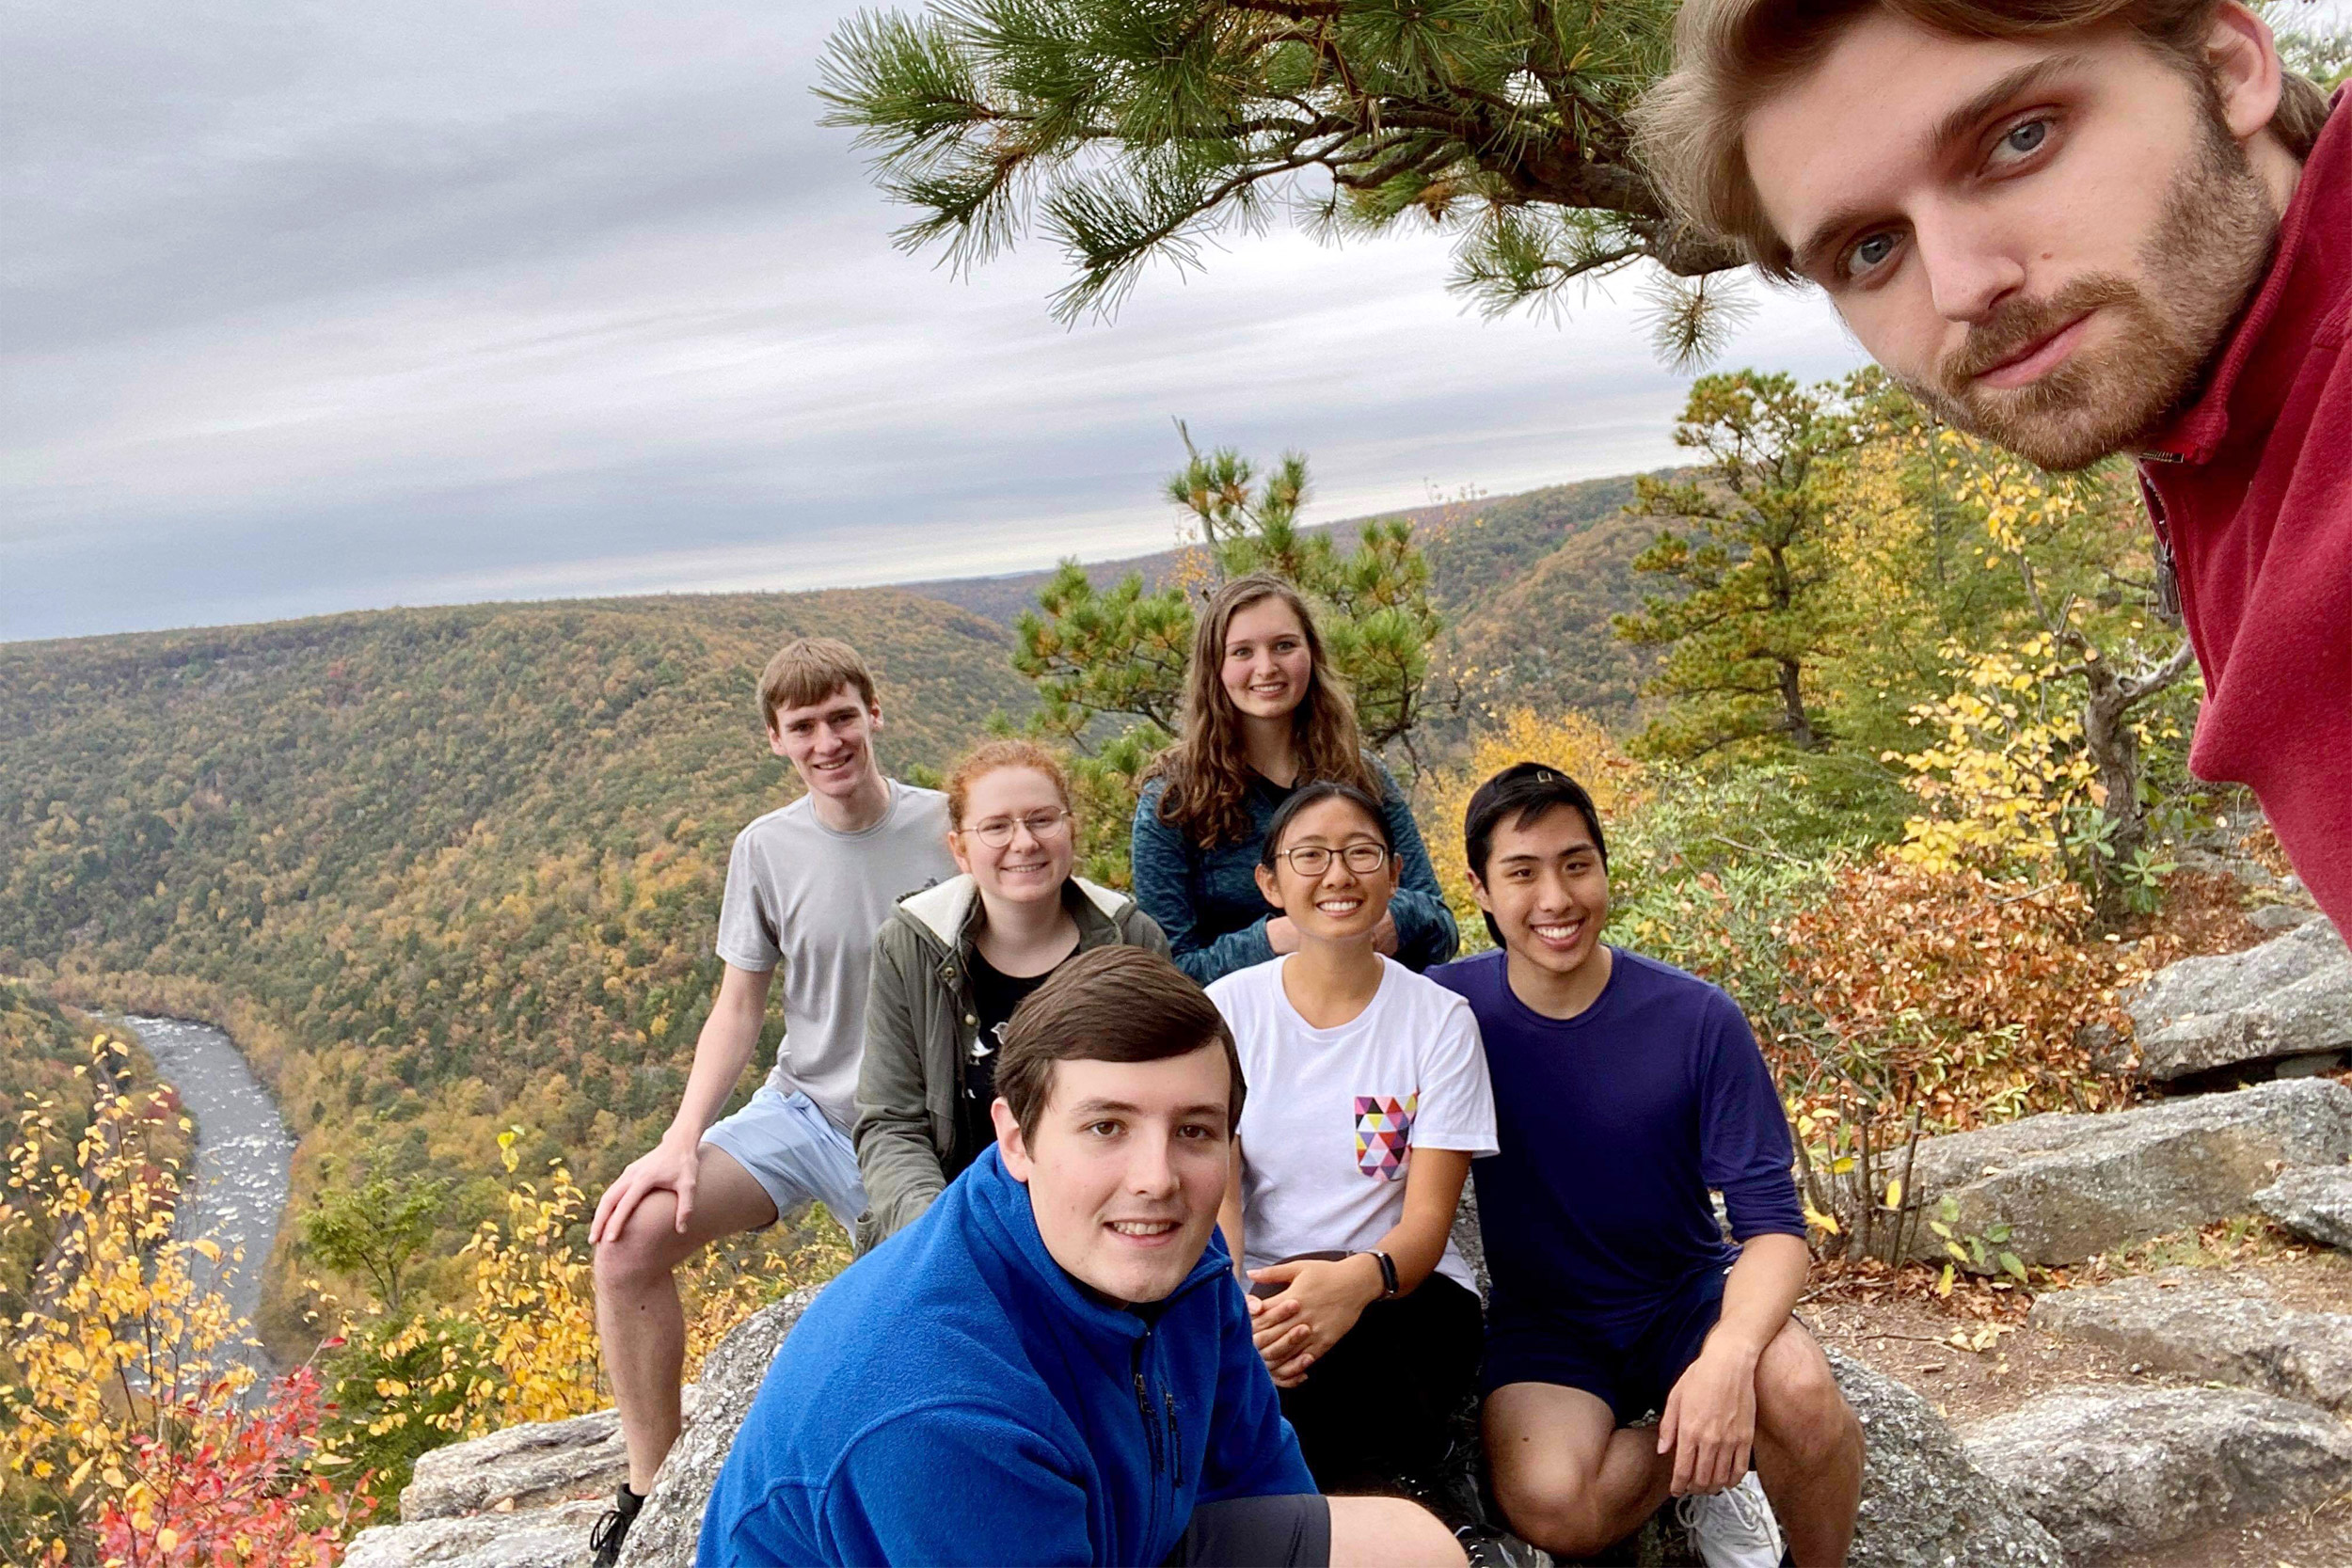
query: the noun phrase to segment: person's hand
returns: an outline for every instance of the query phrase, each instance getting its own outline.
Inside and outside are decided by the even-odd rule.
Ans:
[[[1248,1272],[1253,1282],[1284,1286],[1275,1296],[1249,1299],[1254,1342],[1279,1387],[1297,1386],[1309,1371],[1356,1323],[1365,1307],[1381,1296],[1385,1284],[1376,1260],[1364,1254],[1343,1259],[1280,1262]]]
[[[1399,950],[1398,933],[1392,909],[1384,913],[1382,920],[1374,931],[1373,943],[1375,951],[1385,956],[1395,957]]]
[[[1740,1481],[1750,1467],[1756,1425],[1756,1355],[1711,1337],[1669,1393],[1660,1426],[1658,1452],[1676,1454],[1670,1492],[1675,1496],[1723,1491]]]
[[[590,1227],[589,1239],[592,1245],[620,1237],[633,1210],[651,1193],[666,1189],[675,1195],[675,1230],[685,1233],[692,1208],[698,1167],[699,1140],[673,1132],[651,1150],[629,1164],[600,1198]]]
[[[1294,922],[1287,916],[1273,916],[1266,921],[1266,936],[1273,952],[1278,956],[1295,952],[1298,946],[1297,929]]]

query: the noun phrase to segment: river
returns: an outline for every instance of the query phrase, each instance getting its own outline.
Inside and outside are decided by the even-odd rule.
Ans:
[[[189,1259],[199,1289],[216,1289],[238,1317],[251,1324],[260,1307],[263,1272],[288,1206],[294,1143],[270,1095],[225,1032],[211,1025],[167,1018],[129,1017],[120,1021],[133,1027],[197,1124],[193,1202],[183,1204],[178,1228],[182,1237],[210,1239],[222,1248],[216,1266],[197,1256]],[[243,1356],[260,1371],[271,1370],[265,1354],[256,1343]]]

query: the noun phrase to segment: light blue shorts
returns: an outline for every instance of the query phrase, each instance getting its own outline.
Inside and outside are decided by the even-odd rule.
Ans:
[[[744,1168],[771,1197],[781,1219],[812,1201],[821,1201],[843,1228],[852,1230],[868,1206],[852,1144],[803,1092],[786,1095],[764,1084],[745,1106],[708,1128],[701,1140],[723,1151]]]

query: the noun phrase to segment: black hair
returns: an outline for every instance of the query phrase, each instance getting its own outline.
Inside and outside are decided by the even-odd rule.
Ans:
[[[1369,793],[1350,784],[1332,780],[1320,780],[1299,786],[1278,809],[1267,829],[1261,849],[1261,865],[1270,871],[1276,869],[1279,847],[1292,822],[1308,808],[1336,798],[1352,803],[1370,818],[1385,847],[1393,855],[1395,848],[1393,835],[1385,809]]]
[[[1605,869],[1609,859],[1606,841],[1591,794],[1564,771],[1534,762],[1520,762],[1502,769],[1479,786],[1467,805],[1463,831],[1469,868],[1484,882],[1495,832],[1508,816],[1514,828],[1527,828],[1554,807],[1570,806],[1583,817]],[[1490,913],[1485,915],[1486,926],[1497,946],[1504,945],[1502,933]]]

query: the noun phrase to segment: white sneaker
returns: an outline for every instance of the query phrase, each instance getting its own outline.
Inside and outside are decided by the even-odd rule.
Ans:
[[[1770,1503],[1753,1468],[1737,1484],[1719,1494],[1692,1494],[1678,1500],[1677,1516],[1709,1568],[1780,1568],[1784,1554],[1781,1533]]]

